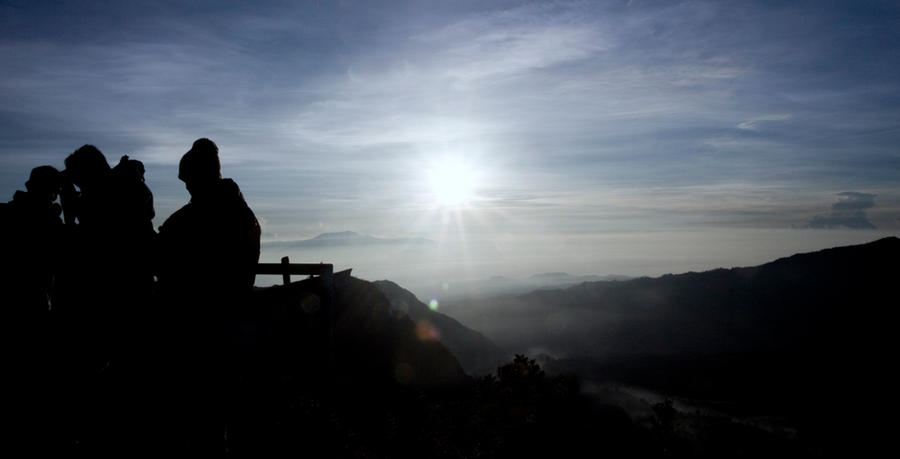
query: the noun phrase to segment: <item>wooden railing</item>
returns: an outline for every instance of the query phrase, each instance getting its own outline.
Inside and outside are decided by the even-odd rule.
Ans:
[[[331,371],[334,367],[334,338],[335,306],[334,302],[335,288],[333,265],[324,263],[290,263],[288,256],[281,257],[281,263],[257,263],[256,275],[281,275],[284,286],[291,284],[291,275],[319,276],[323,290],[320,294],[321,305],[327,325],[326,339],[327,359],[327,365]]]
[[[319,264],[309,263],[293,264],[289,262],[289,257],[286,256],[281,258],[281,263],[258,263],[256,273],[258,275],[282,275],[283,283],[285,286],[291,282],[291,275],[307,275],[320,276],[325,284],[333,286],[333,264],[317,263]]]

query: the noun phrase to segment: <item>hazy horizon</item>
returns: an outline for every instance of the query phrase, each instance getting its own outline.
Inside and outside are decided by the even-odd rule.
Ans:
[[[263,242],[303,240],[325,232],[350,231],[387,238],[427,238],[435,246],[344,251],[264,249],[262,260],[326,261],[364,277],[414,284],[562,271],[574,274],[654,275],[758,264],[793,254],[900,234],[900,32],[900,6],[895,2],[766,2],[742,4],[707,1],[418,2],[397,0],[374,5],[363,1],[283,3],[141,1],[120,4],[71,2],[3,2],[0,6],[0,194],[8,201],[36,165],[62,166],[64,157],[86,142],[98,146],[113,165],[123,153],[144,162],[156,206],[156,227],[190,198],[176,174],[178,160],[196,138],[209,137],[219,144],[224,176],[235,178],[263,226]]]
[[[283,256],[289,256],[292,262],[332,262],[337,270],[352,269],[355,276],[369,280],[391,280],[425,297],[437,297],[452,293],[455,283],[487,280],[495,275],[522,281],[535,274],[562,272],[577,276],[594,275],[620,275],[635,277],[707,271],[712,269],[755,266],[800,253],[810,252],[838,246],[864,244],[884,237],[897,236],[896,232],[872,230],[826,231],[804,229],[711,231],[707,229],[690,231],[589,234],[571,234],[566,237],[515,234],[471,236],[466,241],[450,238],[443,241],[379,243],[344,246],[337,244],[318,247],[300,247],[263,245],[261,261],[276,262]],[[278,276],[258,278],[257,285],[267,285],[282,282]],[[443,291],[434,291],[434,286],[443,286]]]

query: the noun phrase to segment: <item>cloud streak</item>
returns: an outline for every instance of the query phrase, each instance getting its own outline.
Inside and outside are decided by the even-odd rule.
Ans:
[[[778,114],[776,115],[766,115],[758,117],[753,118],[749,120],[739,123],[737,126],[738,129],[751,130],[758,130],[761,123],[783,121],[791,119],[791,114]]]
[[[250,11],[237,2],[196,2],[189,7],[152,2],[82,10],[61,2],[66,18],[39,5],[0,6],[0,57],[6,66],[0,80],[0,160],[5,171],[2,189],[9,196],[35,161],[54,163],[83,143],[95,143],[112,157],[126,152],[145,161],[162,218],[187,197],[172,173],[178,158],[199,135],[214,138],[222,148],[225,174],[237,177],[248,199],[260,209],[271,232],[298,239],[326,231],[352,230],[376,234],[407,235],[409,222],[423,220],[422,233],[441,230],[441,219],[429,219],[423,172],[437,157],[460,156],[482,168],[485,178],[469,225],[515,231],[591,231],[689,227],[697,225],[786,228],[815,214],[818,196],[838,190],[877,190],[878,209],[836,210],[808,223],[827,226],[841,220],[900,229],[895,217],[875,215],[877,210],[897,208],[896,145],[900,143],[899,48],[890,39],[899,25],[896,5],[872,3],[854,10],[836,4],[724,5],[717,2],[607,2],[501,3],[455,2],[427,7],[398,1],[376,8],[361,1],[292,5],[264,1]],[[859,196],[840,195],[841,201],[861,202]]]
[[[838,194],[839,200],[832,205],[832,210],[830,214],[824,216],[820,215],[815,216],[808,224],[809,228],[824,229],[847,228],[852,229],[874,229],[876,228],[868,218],[865,211],[875,206],[874,199],[876,195],[867,193],[853,192],[843,192]]]

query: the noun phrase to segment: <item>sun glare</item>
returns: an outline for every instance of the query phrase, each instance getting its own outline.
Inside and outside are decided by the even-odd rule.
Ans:
[[[457,207],[466,205],[474,199],[477,179],[476,170],[469,165],[459,160],[450,160],[433,165],[429,170],[427,175],[431,193],[434,200],[438,205],[445,207]]]

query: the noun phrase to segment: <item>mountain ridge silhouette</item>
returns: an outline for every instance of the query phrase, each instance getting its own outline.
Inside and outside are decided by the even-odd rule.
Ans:
[[[679,345],[687,352],[698,352],[712,336],[699,334],[721,329],[717,344],[740,344],[738,338],[755,339],[755,345],[762,347],[769,338],[776,339],[768,345],[783,345],[807,335],[823,324],[818,322],[821,313],[836,314],[835,303],[839,297],[849,300],[855,287],[860,298],[871,302],[887,296],[888,274],[894,271],[891,256],[900,256],[900,239],[890,237],[866,244],[833,248],[781,258],[759,266],[724,269],[613,281],[586,282],[564,288],[534,290],[528,293],[443,303],[443,312],[465,324],[479,324],[475,328],[502,347],[516,351],[535,346],[554,347],[545,343],[531,343],[527,347],[520,337],[557,336],[561,349],[555,355],[585,355],[618,352],[622,349],[603,349],[602,342],[626,339],[626,335],[650,328],[659,334],[667,330],[675,336],[652,343],[629,339],[633,351],[673,353]],[[813,294],[824,289],[831,295],[819,295],[822,304],[831,306],[814,309],[797,289]],[[588,332],[598,339],[581,342],[581,347],[565,346],[562,341],[578,341]],[[779,307],[788,298],[803,308]],[[763,330],[773,336],[745,336]],[[670,327],[661,327],[660,320],[670,321]],[[803,313],[815,322],[803,322]],[[549,322],[558,324],[556,328],[543,326]],[[727,313],[728,317],[717,317],[716,313]],[[722,351],[718,345],[711,350]],[[648,332],[639,334],[646,339]]]

